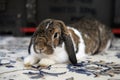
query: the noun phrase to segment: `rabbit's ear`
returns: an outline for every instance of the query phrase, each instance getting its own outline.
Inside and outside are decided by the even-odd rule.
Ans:
[[[28,48],[28,53],[31,54],[31,46],[34,45],[34,40],[38,32],[37,29],[33,34],[30,41]]]
[[[32,38],[31,38],[28,48],[28,53],[31,54],[31,49],[30,51],[32,43]]]
[[[77,64],[76,53],[75,52],[73,43],[69,33],[68,32],[67,28],[64,23],[64,22],[58,20],[57,23],[58,21],[61,25],[62,37],[65,44],[65,47],[69,57],[69,61],[70,60],[72,64]]]
[[[76,54],[74,49],[72,40],[70,36],[70,35],[63,34],[63,39],[65,43],[65,47],[69,57],[69,61],[70,60],[72,64],[77,64]]]
[[[32,37],[29,44],[28,49],[28,53],[31,54],[31,46],[34,45],[34,38]]]

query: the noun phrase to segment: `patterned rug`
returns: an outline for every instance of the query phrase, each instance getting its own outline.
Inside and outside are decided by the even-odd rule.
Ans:
[[[120,40],[119,38],[114,40],[112,46],[107,52],[100,55],[89,56],[86,58],[80,61],[79,62],[78,64],[74,66],[70,64],[57,64],[46,67],[41,67],[37,65],[33,65],[32,67],[28,68],[24,67],[23,63],[24,57],[26,57],[28,55],[27,50],[30,39],[30,37],[22,37],[4,36],[0,36],[0,80],[120,80]]]

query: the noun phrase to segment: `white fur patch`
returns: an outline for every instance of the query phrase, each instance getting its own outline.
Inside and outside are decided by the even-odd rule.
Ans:
[[[48,29],[50,25],[52,22],[53,21],[51,21],[47,24],[46,29]]]
[[[105,51],[109,48],[111,44],[111,40],[108,40],[106,47],[104,51]]]
[[[33,65],[38,61],[38,57],[37,59],[34,55],[31,55],[27,56],[24,60],[24,65]]]
[[[39,65],[44,66],[48,66],[56,63],[55,62],[55,61],[52,60],[47,58],[42,58],[39,63]]]
[[[24,60],[24,64],[27,65],[31,65],[35,64],[38,60],[40,60],[42,56],[40,54],[36,54],[33,48],[33,45],[31,45],[30,51],[31,49],[31,54],[27,56]]]
[[[65,44],[63,42],[62,46],[54,48],[54,51],[52,55],[48,55],[44,54],[44,57],[48,58],[54,61],[56,62],[54,63],[64,63],[69,61],[67,52],[66,52],[65,48]]]

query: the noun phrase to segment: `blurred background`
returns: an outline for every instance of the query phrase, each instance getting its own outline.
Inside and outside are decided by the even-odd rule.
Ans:
[[[66,24],[73,23],[78,20],[82,17],[85,16],[89,17],[91,16],[97,19],[108,26],[110,26],[111,27],[114,34],[119,36],[120,34],[120,0],[0,0],[0,35],[6,35],[23,36],[30,35],[34,32],[37,25],[43,20],[47,18],[52,18],[59,19],[63,20]]]

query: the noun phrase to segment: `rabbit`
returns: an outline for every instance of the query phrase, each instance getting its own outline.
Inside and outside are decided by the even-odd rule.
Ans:
[[[113,35],[111,31],[110,27],[108,27],[103,24],[95,19],[91,19],[83,18],[77,22],[68,26],[62,20],[52,19],[46,19],[41,22],[36,29],[36,30],[31,38],[30,45],[29,43],[28,51],[29,55],[24,59],[24,65],[27,66],[31,66],[37,63],[41,66],[47,66],[59,63],[71,63],[74,65],[76,65],[78,61],[82,58],[86,56],[97,54],[98,54],[107,50],[110,46],[112,41],[112,37]]]

